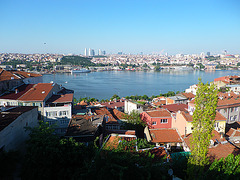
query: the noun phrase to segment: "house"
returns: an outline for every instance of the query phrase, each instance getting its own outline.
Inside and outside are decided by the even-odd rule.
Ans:
[[[120,129],[120,123],[118,121],[113,115],[110,111],[108,111],[106,107],[101,107],[103,108],[93,108],[92,107],[91,112],[97,115],[100,115],[105,116],[106,120],[106,129]]]
[[[30,84],[41,83],[42,81],[42,75],[33,73],[26,72],[20,71],[5,71],[7,70],[0,69],[0,95],[5,92],[11,90],[12,90],[17,87],[25,83],[26,84]]]
[[[66,132],[65,137],[73,137],[76,141],[81,142],[83,142],[87,144],[94,141],[96,137],[97,137],[101,136],[101,140],[102,142],[102,138],[101,134],[103,133],[105,124],[105,120],[104,116],[95,116],[95,117],[84,115],[75,115],[71,120],[69,124]]]
[[[219,97],[217,105],[217,111],[224,116],[227,120],[226,124],[227,123],[230,124],[235,122],[239,122],[240,120],[239,112],[240,110],[240,96],[239,96],[232,92],[228,92],[230,93],[219,93],[218,95]],[[194,107],[195,100],[192,100],[192,101],[188,103],[188,111],[192,114],[195,108]]]
[[[216,159],[218,160],[222,158],[226,158],[229,154],[233,154],[236,155],[240,153],[239,148],[236,147],[232,144],[227,141],[226,140],[221,134],[214,130],[212,133],[213,133],[213,136],[210,141],[210,145],[208,151],[208,155],[210,159],[212,162]],[[192,138],[192,134],[188,134],[188,135],[182,137],[185,143],[184,144],[184,150],[187,151],[191,151],[190,139]]]
[[[233,92],[238,95],[240,94],[240,85],[239,84],[236,84],[232,85],[226,85],[226,88],[228,88],[230,92]]]
[[[212,71],[216,69],[217,64],[205,64],[205,70],[210,71]]]
[[[191,93],[195,95],[196,95],[197,90],[198,86],[199,85],[195,84],[189,87],[189,88],[184,91],[187,93]]]
[[[187,109],[188,109],[188,105],[186,104],[168,104],[170,105],[166,105],[162,106],[162,108],[166,109],[170,112],[172,113],[176,113],[178,111],[183,111]]]
[[[0,117],[0,150],[2,149],[6,151],[13,150],[21,149],[21,147],[23,147],[25,142],[28,138],[29,131],[26,131],[25,127],[33,127],[38,126],[38,112],[37,107],[31,107],[33,106],[25,107],[21,106],[23,107],[3,107],[1,108]]]
[[[102,103],[100,104],[103,106],[107,107],[108,111],[110,109],[116,109],[123,112],[124,110],[124,101],[123,100],[119,100],[117,101],[113,101]]]
[[[192,113],[189,113],[189,112],[185,110],[186,111],[178,111],[175,118],[173,118],[172,123],[172,127],[178,129],[180,135],[186,135],[192,133],[193,129],[192,121],[193,121]],[[214,125],[215,126],[215,130],[220,133],[225,133],[226,118],[217,111],[216,112],[215,121],[216,121]]]
[[[217,78],[214,79],[214,82],[221,81],[226,82],[228,84],[240,84],[240,76],[235,76],[237,75],[233,76],[225,76]]]
[[[167,128],[171,128],[172,126],[172,118],[171,114],[168,110],[164,109],[158,109],[160,110],[146,111],[142,112],[140,115],[142,120],[147,123],[147,124],[150,130],[151,129]]]
[[[169,104],[187,104],[188,100],[188,98],[182,96],[176,95],[177,96],[168,97],[166,98],[166,102],[167,106]]]
[[[40,83],[36,84],[24,84],[16,88],[15,91],[8,92],[1,96],[0,97],[0,105],[28,106],[38,106],[38,110],[42,120],[49,122],[50,125],[55,123],[56,133],[61,134],[65,134],[66,129],[68,126],[69,121],[72,115],[72,113],[73,91],[64,88],[57,84],[53,83]]]
[[[163,145],[164,146],[168,149],[180,149],[180,148],[182,145],[182,139],[180,135],[177,130],[178,129],[171,128],[153,129],[148,129],[148,127],[147,126],[144,130],[145,135],[148,142],[152,142],[153,143],[157,146]]]
[[[148,107],[146,105],[140,104],[139,103],[128,100],[125,100],[124,105],[124,113],[129,114],[133,111],[133,110],[138,112],[140,113],[147,109]]]
[[[178,94],[176,95],[181,96],[188,99],[188,103],[189,102],[196,97],[195,96],[193,93],[190,92],[186,93],[181,92],[183,93]]]

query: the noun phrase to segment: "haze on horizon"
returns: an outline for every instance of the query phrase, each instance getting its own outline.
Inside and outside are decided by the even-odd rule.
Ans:
[[[25,0],[13,0],[7,1],[2,0],[0,3],[1,8],[0,15],[1,19],[0,38],[0,53],[66,53],[83,54],[84,48],[101,49],[105,50],[109,53],[116,53],[119,51],[126,53],[138,53],[142,52],[145,54],[164,51],[173,54],[181,53],[186,54],[200,53],[209,51],[213,54],[221,53],[225,49],[232,54],[240,54],[240,1],[236,0],[198,0],[194,1],[190,0],[153,0],[149,1],[145,0],[123,0],[119,1],[111,0],[93,0],[89,1],[85,0],[43,0],[39,1]]]

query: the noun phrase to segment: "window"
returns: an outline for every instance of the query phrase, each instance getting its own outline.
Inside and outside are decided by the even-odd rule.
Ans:
[[[61,120],[60,123],[63,124],[68,124],[69,122],[69,120]]]
[[[67,116],[68,115],[68,111],[60,111],[59,114],[59,116]]]
[[[48,111],[50,112],[46,112],[46,116],[49,117],[56,117],[57,115],[57,111]]]
[[[233,110],[238,111],[238,107],[234,107],[236,108]]]
[[[152,125],[156,125],[157,124],[155,120],[154,122],[153,120]]]
[[[161,119],[161,123],[168,123],[168,120],[166,119]]]
[[[230,121],[235,121],[237,119],[237,115],[233,116],[230,116]]]
[[[191,127],[191,130],[195,129],[193,128],[195,127]]]
[[[219,122],[216,122],[214,125],[215,128],[219,127]]]

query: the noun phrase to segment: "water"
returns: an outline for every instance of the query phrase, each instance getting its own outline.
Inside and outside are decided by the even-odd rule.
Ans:
[[[81,97],[93,97],[99,99],[110,99],[114,93],[121,97],[135,95],[143,95],[145,94],[149,96],[156,95],[170,91],[183,91],[191,85],[198,83],[198,78],[201,77],[203,82],[211,82],[215,78],[228,75],[238,75],[240,71],[236,70],[225,70],[208,72],[202,71],[178,71],[170,70],[172,71],[149,72],[113,71],[96,72],[72,74],[68,73],[60,74],[47,75],[43,75],[43,82],[48,83],[52,81],[55,83],[61,84],[66,88],[74,90],[74,94],[75,98],[79,99]]]

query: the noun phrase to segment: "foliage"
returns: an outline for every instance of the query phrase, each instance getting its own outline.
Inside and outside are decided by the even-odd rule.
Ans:
[[[142,121],[140,115],[137,111],[133,110],[129,115],[125,115],[124,118],[125,119],[127,120],[126,124],[125,122],[123,126],[125,129],[135,129],[139,127],[145,127],[146,125],[146,123]]]
[[[167,93],[163,94],[161,92],[160,96],[168,97],[175,96],[177,94],[173,91],[168,91]],[[178,92],[179,92],[179,91],[178,90]]]
[[[16,169],[16,165],[18,161],[19,157],[19,153],[16,151],[11,151],[7,152],[5,151],[1,151],[0,154],[0,179],[13,179],[12,174],[13,176],[13,173]]]
[[[192,121],[193,129],[191,143],[191,155],[188,161],[189,165],[188,171],[190,176],[195,175],[202,172],[203,169],[209,162],[207,155],[211,137],[212,137],[212,131],[214,127],[217,103],[217,92],[218,92],[214,85],[204,84],[202,83],[201,79],[199,79],[198,88],[195,99],[195,110],[193,114],[193,123]]]
[[[240,172],[240,155],[234,156],[233,154],[229,154],[225,159],[223,158],[222,158],[219,160],[215,160],[211,165],[206,173],[206,176],[210,178],[217,179],[234,179],[239,178]]]
[[[200,69],[204,69],[206,67],[201,63],[196,64],[198,65]]]
[[[61,139],[57,136],[51,133],[55,131],[45,123],[41,122],[40,123],[39,127],[32,128],[28,128],[30,131],[30,138],[27,144],[28,146],[24,164],[22,170],[22,178],[25,179],[77,179],[81,178],[81,174],[87,171],[88,164],[90,163],[93,155],[93,148],[87,147],[83,144],[75,142],[72,138],[66,139]]]
[[[116,94],[114,94],[110,99],[110,100],[114,100],[115,99],[119,100],[121,98]]]
[[[156,146],[150,143],[145,139],[141,138],[139,138],[138,137],[137,142],[138,149],[141,149],[152,148]]]
[[[137,101],[138,104],[145,105],[147,103],[144,101]]]
[[[88,58],[79,56],[64,56],[61,60],[61,64],[64,65],[70,64],[71,65],[84,66],[82,67],[91,66],[95,66],[95,64],[90,61],[91,59],[92,58]]]

